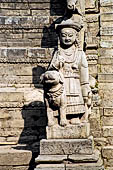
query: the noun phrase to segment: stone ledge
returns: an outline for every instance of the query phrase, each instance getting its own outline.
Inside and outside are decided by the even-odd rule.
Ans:
[[[93,162],[97,162],[99,160],[100,152],[97,150],[96,149],[92,155],[89,155],[85,154],[87,155],[81,154],[65,155],[39,155],[35,160],[35,161],[37,164],[52,163],[63,163],[67,161],[68,162],[78,163]]]
[[[1,146],[0,149],[0,166],[20,166],[24,165],[22,166],[27,165],[25,166],[29,165],[30,162],[32,158],[32,153],[31,151],[23,150],[17,150],[12,148],[14,147],[13,145],[11,149],[11,146]]]

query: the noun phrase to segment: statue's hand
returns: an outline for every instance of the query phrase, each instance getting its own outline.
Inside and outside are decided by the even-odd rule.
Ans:
[[[92,96],[91,88],[90,88],[89,84],[84,84],[86,85],[82,85],[82,93],[84,101],[87,105],[89,108],[91,106],[91,102]]]
[[[67,7],[70,11],[71,10],[75,11],[76,7],[76,4],[77,0],[67,0]]]
[[[60,55],[58,55],[59,67],[59,69],[62,69],[64,65],[65,61],[64,57],[63,57]]]

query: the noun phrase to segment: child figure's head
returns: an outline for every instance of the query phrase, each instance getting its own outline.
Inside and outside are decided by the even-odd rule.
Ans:
[[[70,46],[74,44],[77,39],[77,33],[76,29],[69,27],[65,27],[59,30],[61,31],[59,33],[60,43],[65,45],[66,46]]]
[[[56,30],[59,36],[60,42],[60,44],[66,46],[64,47],[69,47],[73,45],[74,44],[76,44],[78,40],[78,32],[81,30],[82,26],[80,21],[80,17],[76,17],[76,18],[73,19],[75,20],[69,19],[64,19],[61,23],[57,25]]]

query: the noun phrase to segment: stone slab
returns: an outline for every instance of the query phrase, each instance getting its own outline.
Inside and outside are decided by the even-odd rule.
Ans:
[[[43,165],[39,165],[33,170],[65,170],[65,165],[63,164],[41,164]]]
[[[40,146],[40,154],[43,155],[61,155],[78,154],[87,154],[89,155],[93,153],[93,144],[92,139],[53,139],[47,140],[43,139],[42,141],[41,139]]]
[[[69,161],[77,163],[90,162],[97,162],[99,160],[100,152],[97,150],[96,149],[92,155],[69,155],[68,158]]]
[[[65,127],[57,126],[47,127],[46,129],[47,135],[47,139],[68,139],[83,138],[88,138],[88,137],[90,133],[90,124],[88,123],[84,123],[86,124],[74,125],[69,125]]]
[[[92,163],[94,162],[90,163],[86,162],[88,163],[81,163],[73,164],[75,163],[71,164],[66,164],[66,170],[76,170],[74,169],[79,170],[104,170],[103,162],[102,159],[99,159],[98,162]]]
[[[81,165],[83,166],[79,165],[67,165],[66,170],[104,170],[104,167],[103,166],[93,165]]]
[[[0,149],[0,166],[20,166],[29,165],[30,162],[32,158],[32,153],[31,151],[23,150],[17,150],[7,146],[5,147],[6,146],[1,146]]]

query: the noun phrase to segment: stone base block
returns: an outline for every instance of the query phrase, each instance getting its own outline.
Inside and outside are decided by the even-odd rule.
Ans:
[[[34,169],[37,170],[104,170],[103,162],[100,160],[98,162],[94,163],[84,163],[80,164],[80,163],[76,164],[72,163],[74,164],[44,164],[36,165],[38,166]]]
[[[88,138],[90,133],[90,124],[88,123],[81,123],[83,124],[72,125],[68,125],[65,127],[60,126],[58,125],[50,127],[48,127],[46,128],[47,134],[47,139],[73,139],[84,138]]]
[[[41,140],[40,145],[40,155],[62,155],[79,154],[85,154],[89,155],[93,153],[93,142],[92,138],[88,138],[90,139],[51,139],[47,140],[45,139]]]
[[[66,164],[66,168],[65,166],[66,170],[104,170],[103,162],[100,158],[98,161],[99,162],[93,163],[86,163],[72,164]]]
[[[89,155],[79,154],[81,155],[76,154],[70,155],[39,155],[35,160],[36,163],[39,164],[43,164],[48,163],[46,164],[51,163],[63,163],[67,161],[68,162],[73,163],[71,162],[75,163],[79,163],[92,162],[97,162],[99,160],[100,152],[97,150],[95,150],[93,154]]]

